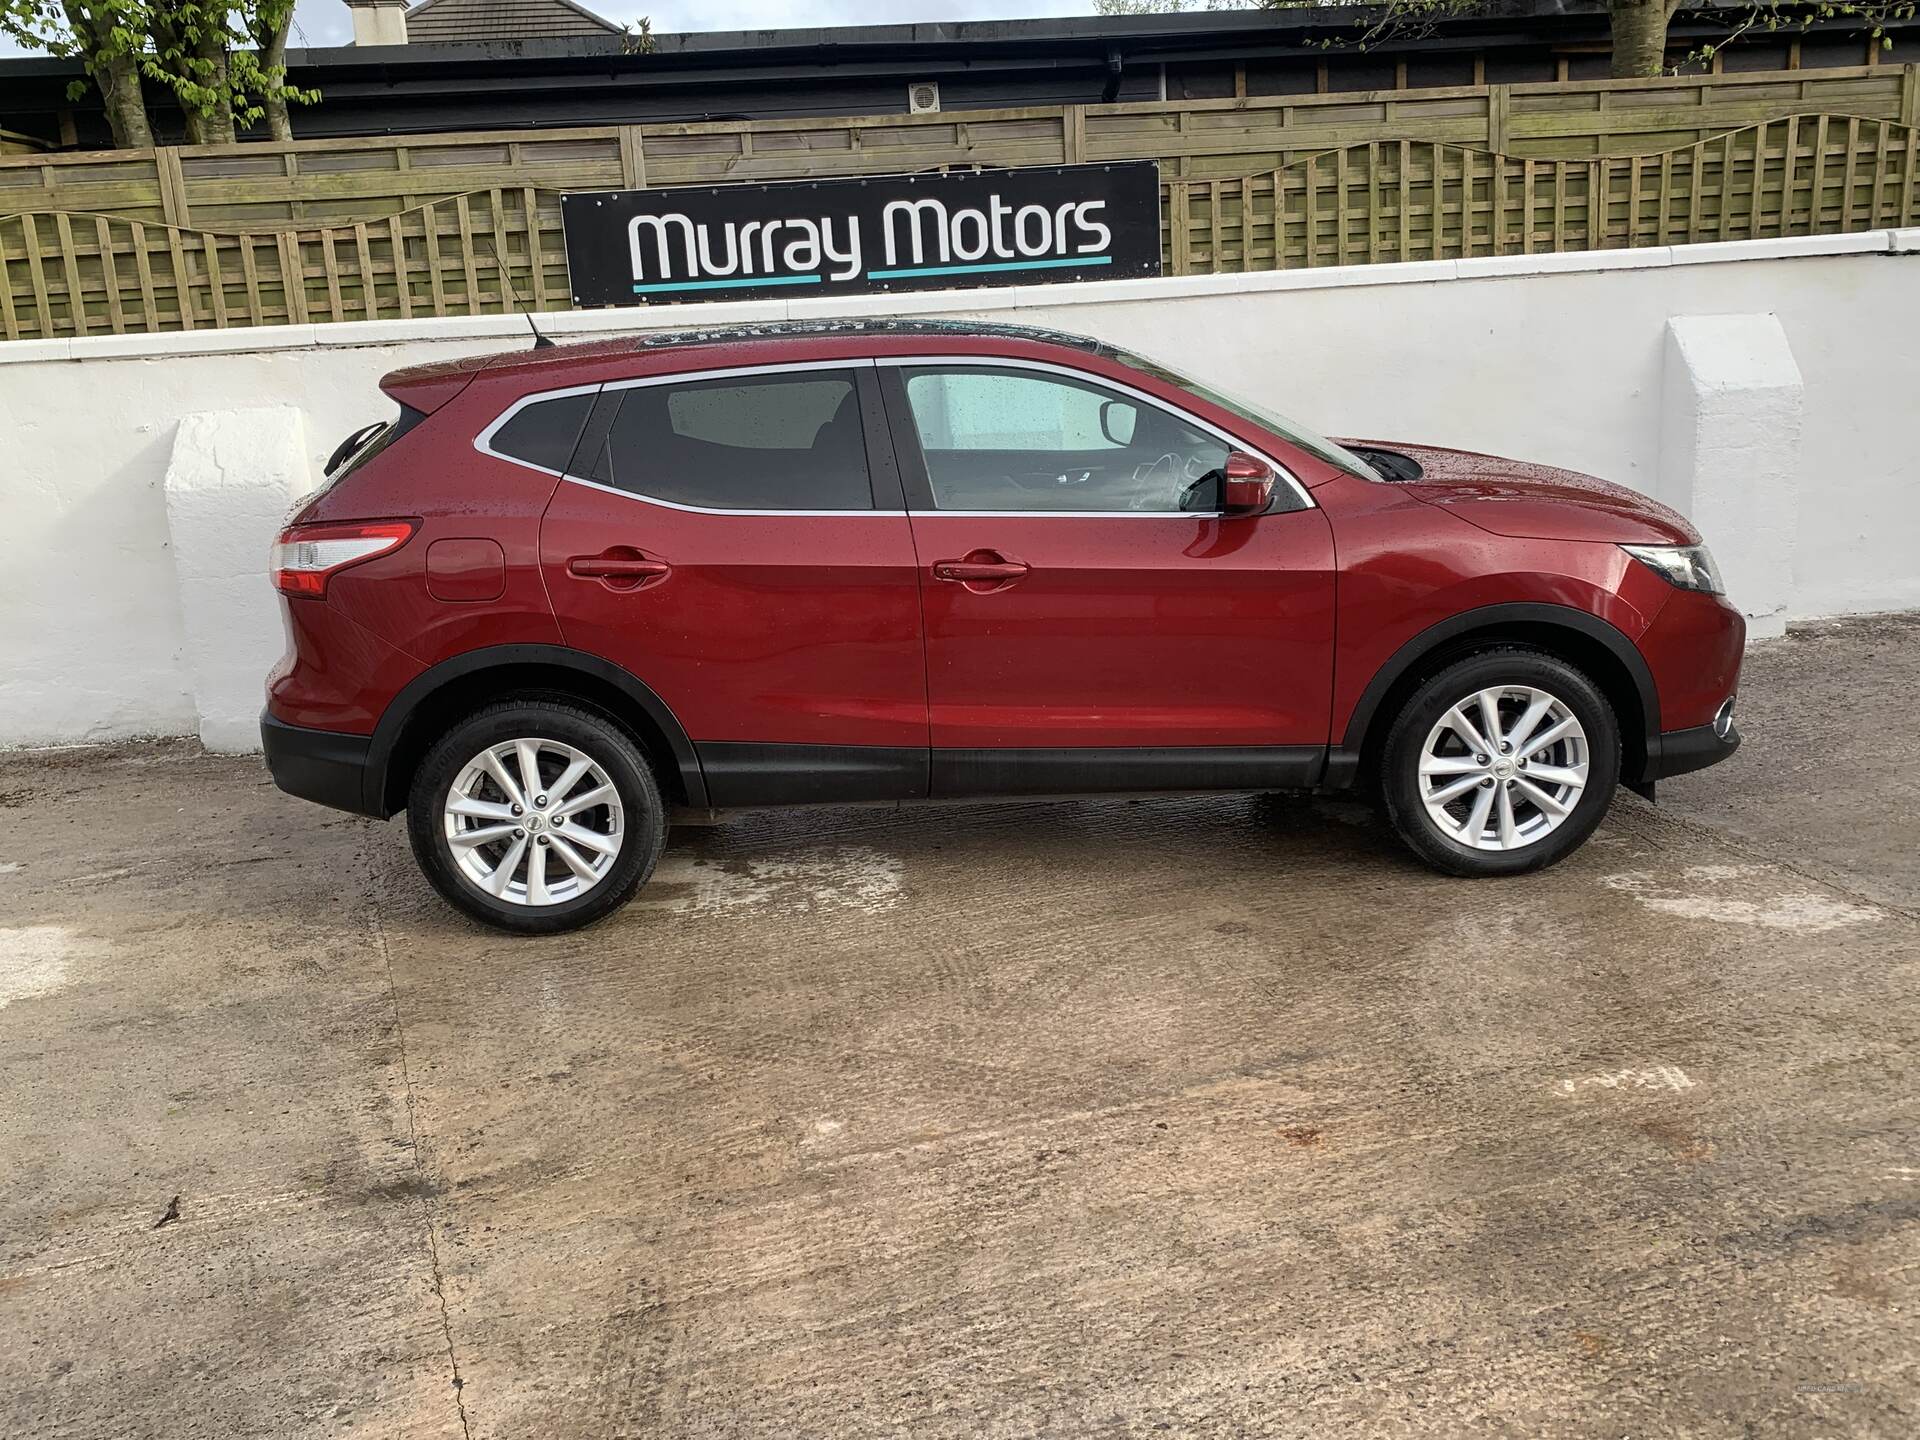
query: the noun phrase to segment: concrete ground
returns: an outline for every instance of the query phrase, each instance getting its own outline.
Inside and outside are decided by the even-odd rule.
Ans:
[[[1920,809],[1920,619],[1815,627],[1755,651],[1743,693],[1747,748],[1731,765],[1666,786],[1658,809],[1626,795],[1585,850],[1539,877],[1465,884],[1416,868],[1363,808],[1343,802],[1210,799],[760,815],[677,835],[651,889],[616,920],[577,937],[523,942],[482,932],[439,904],[413,869],[402,832],[282,798],[253,761],[209,758],[184,742],[0,757],[0,1433],[10,1437],[1366,1435],[1910,1435],[1920,1428]]]

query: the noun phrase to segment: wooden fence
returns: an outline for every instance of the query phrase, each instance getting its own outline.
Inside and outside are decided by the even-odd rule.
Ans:
[[[1595,248],[1847,231],[1920,223],[1915,191],[1920,69],[1909,66],[1701,78],[1015,110],[934,116],[636,126],[524,133],[387,138],[0,158],[0,335],[6,339],[409,316],[568,308],[558,197],[562,191],[1146,158],[1162,165],[1164,259],[1173,274]]]

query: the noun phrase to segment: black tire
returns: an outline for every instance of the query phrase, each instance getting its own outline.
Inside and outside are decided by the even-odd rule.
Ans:
[[[552,934],[591,925],[624,904],[653,871],[666,839],[667,815],[652,771],[630,736],[602,715],[560,702],[529,699],[491,705],[460,722],[431,748],[413,777],[408,804],[408,829],[418,864],[438,892],[455,907],[490,926],[522,934]],[[580,751],[601,768],[617,792],[623,812],[623,844],[610,869],[584,893],[548,906],[516,903],[489,895],[459,867],[445,832],[444,810],[451,788],[466,765],[489,746],[520,738],[557,741]]]
[[[1522,647],[1500,647],[1465,657],[1426,679],[1407,700],[1393,722],[1382,751],[1380,787],[1391,825],[1418,857],[1439,871],[1462,876],[1509,875],[1537,870],[1557,862],[1585,842],[1604,817],[1620,776],[1619,722],[1603,693],[1582,671],[1557,657]],[[1586,732],[1586,782],[1570,814],[1534,842],[1505,850],[1479,849],[1447,834],[1428,812],[1421,793],[1420,761],[1428,735],[1454,705],[1499,685],[1530,686],[1558,698]],[[1517,790],[1524,814],[1546,814]]]

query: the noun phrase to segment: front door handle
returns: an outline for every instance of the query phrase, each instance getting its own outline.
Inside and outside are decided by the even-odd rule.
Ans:
[[[983,594],[994,593],[1015,584],[1029,573],[1029,566],[989,549],[977,549],[960,559],[936,561],[931,568],[934,579],[961,584],[972,593]]]
[[[616,547],[597,555],[571,557],[568,562],[568,572],[573,576],[600,580],[613,589],[633,589],[671,574],[671,567],[666,562],[646,557],[630,547]]]

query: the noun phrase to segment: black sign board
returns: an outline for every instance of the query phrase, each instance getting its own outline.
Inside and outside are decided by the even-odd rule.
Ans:
[[[837,294],[1147,276],[1160,274],[1158,165],[1147,161],[958,173],[564,194],[562,210],[574,305],[592,307],[779,295]]]

